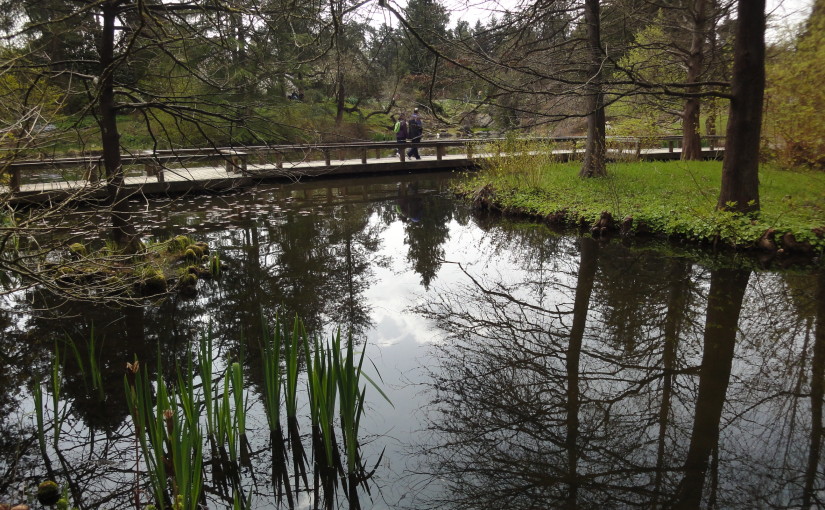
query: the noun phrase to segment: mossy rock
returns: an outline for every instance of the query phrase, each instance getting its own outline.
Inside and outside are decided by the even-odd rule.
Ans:
[[[196,263],[199,259],[200,258],[195,251],[189,248],[188,247],[184,253],[184,259],[189,263]]]
[[[140,284],[141,293],[144,295],[155,295],[164,293],[168,290],[167,281],[163,274],[159,271],[152,271],[144,277]]]
[[[204,255],[204,251],[202,247],[200,245],[196,244],[191,244],[186,247],[186,251],[185,253],[189,254],[189,251],[193,251],[199,259]]]
[[[180,276],[179,284],[180,282],[179,292],[182,296],[187,297],[194,297],[197,293],[197,287],[198,275],[188,272]]]
[[[75,259],[75,260],[86,257],[88,253],[87,248],[81,243],[74,243],[70,245],[69,244],[68,248],[71,258]]]
[[[204,255],[208,255],[210,252],[208,244],[205,242],[201,241],[193,244],[201,248],[202,252]]]
[[[57,484],[54,481],[48,480],[39,484],[37,491],[37,498],[40,503],[46,506],[54,506],[61,497],[61,491]]]
[[[171,253],[177,253],[184,252],[189,245],[193,244],[192,240],[188,236],[182,235],[178,235],[171,239],[167,248],[167,251]]]
[[[188,272],[180,276],[180,282],[181,286],[186,287],[192,287],[196,286],[198,279],[198,275],[195,273]]]

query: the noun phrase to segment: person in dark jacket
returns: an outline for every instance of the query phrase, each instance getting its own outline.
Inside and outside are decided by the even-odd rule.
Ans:
[[[423,134],[423,123],[419,114],[418,108],[415,108],[413,113],[408,123],[408,132],[411,142],[413,145],[407,152],[408,157],[414,157],[418,160],[422,159],[419,154],[418,149],[415,144],[417,144],[421,141]]]
[[[406,115],[402,113],[399,118],[394,127],[394,131],[396,136],[397,143],[406,143],[408,136],[408,124],[406,119]],[[402,148],[396,150],[396,154],[400,157]]]

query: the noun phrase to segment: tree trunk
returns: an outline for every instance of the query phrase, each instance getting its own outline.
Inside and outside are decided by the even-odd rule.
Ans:
[[[606,149],[605,140],[606,131],[605,124],[604,97],[602,87],[602,63],[603,58],[600,41],[600,12],[599,0],[585,0],[584,7],[585,20],[587,27],[587,38],[590,61],[588,83],[585,88],[587,95],[586,99],[587,113],[587,136],[584,159],[579,173],[580,177],[597,177],[606,175],[605,154]]]
[[[674,509],[696,509],[700,507],[710,455],[718,446],[720,421],[730,379],[736,336],[744,296],[751,271],[734,269],[719,269],[712,271],[707,303],[703,355],[699,375],[699,386],[694,415],[694,421],[690,443],[684,466],[684,476],[678,488]]]
[[[816,481],[819,470],[822,448],[823,422],[823,398],[825,394],[825,272],[821,272],[818,281],[816,296],[815,328],[810,388],[811,398],[811,426],[809,452],[802,499],[802,508],[809,508],[817,499]]]
[[[691,45],[687,63],[687,84],[697,83],[701,77],[704,58],[704,43],[705,39],[707,0],[695,0],[694,7]],[[696,97],[688,97],[685,103],[683,112],[682,139],[682,147],[681,160],[701,160],[701,144],[699,132],[700,128],[700,99]],[[701,87],[697,85],[692,85],[687,88],[688,93],[695,94],[701,92]]]
[[[128,252],[136,252],[138,248],[137,235],[128,210],[127,196],[123,188],[124,178],[120,152],[114,93],[114,50],[115,24],[119,0],[106,2],[102,7],[103,23],[103,30],[100,47],[100,97],[99,102],[102,151],[107,184],[108,199],[111,210],[112,226],[112,239]]]
[[[679,340],[682,329],[682,325],[686,320],[686,314],[687,304],[690,299],[690,277],[691,263],[681,259],[671,261],[668,273],[669,288],[667,302],[667,311],[664,319],[663,330],[664,334],[662,350],[662,396],[658,414],[658,425],[656,467],[654,473],[654,487],[650,509],[657,510],[660,506],[660,500],[665,475],[671,468],[666,450],[671,413],[675,379],[678,368],[678,354]]]
[[[758,211],[760,207],[758,174],[759,150],[765,78],[765,0],[739,0],[738,5],[738,18],[734,51],[734,65],[732,81],[732,94],[726,139],[721,188],[717,207],[746,213]]]
[[[567,492],[563,509],[577,509],[578,491],[580,482],[577,470],[578,466],[579,411],[581,406],[579,385],[581,352],[587,317],[593,285],[598,266],[598,244],[593,238],[582,238],[580,247],[581,259],[579,268],[573,312],[573,321],[570,332],[570,339],[565,359],[567,389],[565,450],[567,455]]]

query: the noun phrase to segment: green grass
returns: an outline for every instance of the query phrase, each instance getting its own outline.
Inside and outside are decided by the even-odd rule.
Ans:
[[[741,248],[752,247],[769,227],[777,232],[777,239],[785,232],[792,232],[797,240],[809,242],[817,253],[825,253],[825,238],[818,236],[815,229],[825,228],[825,173],[790,171],[764,165],[760,170],[760,192],[761,212],[754,217],[719,211],[715,207],[721,181],[721,161],[692,162],[632,162],[611,164],[608,169],[609,177],[601,179],[582,179],[578,177],[579,163],[549,163],[545,157],[527,155],[494,162],[491,166],[459,184],[459,192],[472,197],[487,184],[494,190],[493,204],[503,210],[545,216],[563,212],[565,220],[571,223],[586,222],[592,224],[607,210],[618,222],[630,215],[636,227],[642,222],[654,233],[682,237],[697,241],[721,242]]]

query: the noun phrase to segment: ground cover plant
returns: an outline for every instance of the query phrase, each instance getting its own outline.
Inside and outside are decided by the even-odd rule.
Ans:
[[[612,164],[607,178],[581,180],[578,176],[579,162],[556,162],[546,151],[526,151],[514,156],[511,150],[510,157],[495,158],[480,172],[457,184],[457,191],[473,200],[477,206],[545,218],[549,221],[598,229],[620,230],[626,233],[651,233],[740,248],[760,248],[818,254],[825,252],[825,176],[822,172],[790,171],[764,164],[760,170],[761,212],[749,215],[718,210],[716,206],[722,165],[720,161],[619,162]]]

